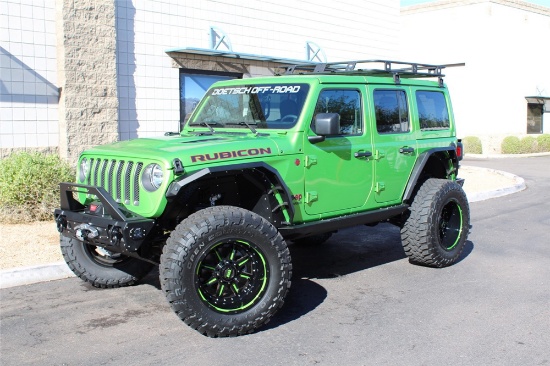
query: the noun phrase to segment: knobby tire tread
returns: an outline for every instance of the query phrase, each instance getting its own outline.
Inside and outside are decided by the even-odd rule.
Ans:
[[[93,286],[99,288],[117,288],[131,286],[135,284],[148,273],[153,265],[138,259],[131,258],[133,270],[133,274],[125,273],[119,269],[115,268],[108,268],[91,262],[87,263],[89,259],[83,258],[79,259],[83,254],[84,249],[78,246],[85,245],[75,239],[60,236],[60,245],[62,254],[65,261],[68,266],[75,275],[84,281],[89,283]],[[107,274],[110,276],[105,276]]]
[[[179,318],[192,328],[209,337],[225,337],[242,335],[250,333],[268,322],[271,318],[283,304],[291,283],[292,265],[290,259],[290,253],[280,233],[267,221],[258,215],[240,208],[227,206],[216,206],[199,211],[180,223],[172,233],[166,243],[161,258],[160,278],[161,286],[172,308]],[[240,226],[244,225],[264,235],[275,249],[280,263],[281,278],[278,284],[277,294],[270,299],[271,304],[257,316],[246,322],[230,326],[202,316],[199,312],[194,309],[190,299],[184,296],[186,291],[193,292],[195,290],[182,287],[179,273],[193,251],[193,244],[198,243],[209,233],[229,225]],[[187,296],[197,296],[192,293]]]
[[[463,190],[456,182],[444,179],[432,179],[425,180],[417,193],[410,208],[410,213],[401,230],[401,236],[403,248],[411,263],[440,268],[453,264],[460,256],[463,250],[465,241],[469,230],[469,210],[467,198]],[[436,238],[433,236],[435,223],[429,218],[439,209],[438,204],[450,194],[454,195],[461,205],[463,212],[463,218],[466,223],[463,228],[462,236],[463,235],[457,248],[454,252],[452,256],[441,255],[441,250],[436,243]]]

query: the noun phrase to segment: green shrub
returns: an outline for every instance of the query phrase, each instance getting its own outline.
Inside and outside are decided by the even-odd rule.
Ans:
[[[62,160],[58,156],[50,154],[21,152],[13,154],[6,158],[0,160],[0,222],[11,223],[53,219],[53,209],[59,205],[59,182],[66,181],[70,182],[74,181],[75,173],[68,163]]]
[[[503,154],[520,154],[521,152],[521,143],[519,138],[515,136],[508,136],[503,139],[503,140],[501,144],[501,150]]]
[[[521,140],[515,136],[508,136],[502,141],[501,148],[503,154],[524,154],[542,152],[550,152],[550,134],[544,134],[537,137],[531,136],[524,136]]]
[[[550,134],[542,134],[544,135],[539,135],[537,138],[538,148],[539,152],[550,152]]]
[[[482,145],[481,141],[478,137],[474,136],[467,136],[462,139],[462,140],[464,148],[464,152],[466,153],[473,154],[482,154]]]
[[[527,137],[523,137],[520,141],[520,146],[521,144],[520,150],[522,154],[534,153],[538,152],[538,147],[536,138],[532,136],[525,136]]]

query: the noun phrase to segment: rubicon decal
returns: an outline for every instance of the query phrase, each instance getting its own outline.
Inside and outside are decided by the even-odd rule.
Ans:
[[[271,154],[272,152],[271,148],[255,148],[238,150],[230,151],[218,152],[210,154],[191,155],[191,163],[200,162],[213,161],[217,160],[234,158],[252,156]]]

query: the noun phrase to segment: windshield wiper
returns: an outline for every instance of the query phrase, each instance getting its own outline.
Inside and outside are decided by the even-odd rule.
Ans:
[[[208,122],[202,121],[204,122],[195,123],[191,123],[190,126],[196,125],[201,126],[207,127],[210,131],[211,133],[215,133],[216,132],[213,128],[212,126],[215,125],[219,125],[219,123],[212,121]]]
[[[257,131],[252,125],[245,121],[244,121],[237,123],[240,125],[246,125],[252,132],[253,133],[257,135]]]
[[[258,124],[256,123],[252,123],[252,124],[245,121],[240,121],[242,122],[227,122],[226,125],[235,125],[244,126],[246,125],[253,133],[257,135],[258,134],[257,130],[253,126]]]

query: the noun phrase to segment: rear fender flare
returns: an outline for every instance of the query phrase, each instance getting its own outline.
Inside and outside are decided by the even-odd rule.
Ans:
[[[412,197],[415,188],[418,182],[421,177],[423,171],[430,158],[437,153],[446,152],[448,153],[450,158],[452,161],[452,165],[455,173],[458,173],[458,158],[456,152],[456,147],[453,143],[448,147],[436,148],[428,150],[420,154],[417,159],[404,193],[403,202],[408,202]],[[452,169],[447,168],[446,166],[447,174],[453,173]]]

